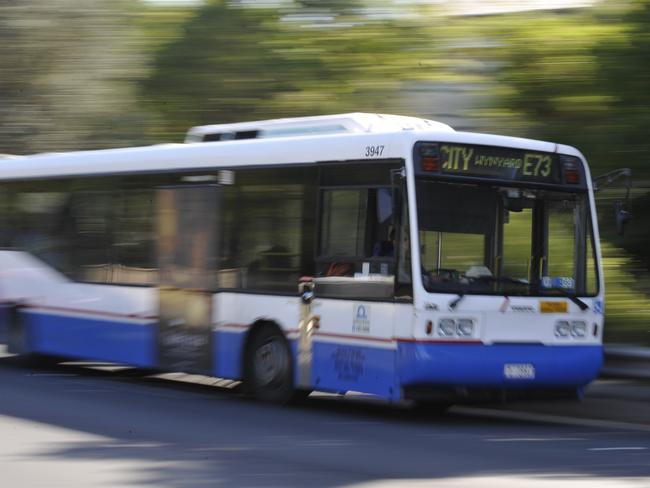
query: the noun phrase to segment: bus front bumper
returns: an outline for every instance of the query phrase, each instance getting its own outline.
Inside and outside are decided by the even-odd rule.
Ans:
[[[603,357],[603,345],[561,346],[552,346],[537,344],[501,344],[495,345],[473,344],[441,344],[417,342],[405,342],[398,345],[398,368],[399,382],[405,391],[470,391],[544,390],[575,391],[595,379],[602,365]]]

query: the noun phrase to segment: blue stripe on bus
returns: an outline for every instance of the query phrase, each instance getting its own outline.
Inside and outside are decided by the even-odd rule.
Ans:
[[[392,401],[400,397],[400,386],[428,384],[432,385],[502,387],[578,387],[586,384],[596,377],[602,364],[602,346],[551,346],[518,344],[496,345],[437,344],[399,341],[397,349],[349,344],[314,341],[312,359],[312,384],[315,389],[338,392],[359,391],[374,394]],[[29,351],[123,363],[143,367],[156,367],[156,323],[138,324],[29,312],[24,312],[27,329],[27,346]],[[214,376],[236,379],[241,378],[243,343],[246,334],[240,332],[220,331],[214,334]],[[535,379],[508,379],[504,377],[504,364],[533,364],[535,371]],[[290,341],[294,360],[297,360],[297,341]]]
[[[242,368],[243,360],[242,355],[244,342],[246,333],[237,331],[219,331],[214,333],[213,352],[214,376],[231,379],[240,379],[242,376]]]
[[[26,317],[27,335],[27,346],[30,351],[78,358],[117,362],[142,367],[154,367],[156,363],[156,323],[146,324],[136,324],[79,317],[72,317],[30,312],[24,312]]]
[[[596,378],[602,364],[603,352],[601,345],[587,346],[554,346],[515,344],[501,345],[460,345],[416,343],[403,342],[399,344],[397,361],[399,378],[402,385],[428,384],[435,385],[495,387],[509,388],[515,387],[581,387]],[[504,364],[532,364],[535,369],[535,379],[507,379],[504,375]]]

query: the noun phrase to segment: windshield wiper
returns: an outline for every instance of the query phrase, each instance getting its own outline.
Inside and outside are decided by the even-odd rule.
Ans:
[[[454,310],[458,304],[462,301],[465,296],[465,292],[459,292],[457,298],[456,298],[449,302],[448,306],[450,310]]]
[[[575,295],[562,288],[556,287],[545,287],[542,291],[557,291],[562,295],[570,299],[574,303],[579,306],[582,311],[586,310],[590,307],[584,302]],[[543,289],[538,290],[541,292]]]
[[[507,277],[479,276],[481,277],[472,278],[472,280],[477,281],[491,282],[500,283],[511,283],[515,284],[524,285],[530,287],[530,283],[513,278]],[[458,296],[456,298],[449,302],[448,306],[450,310],[454,310],[459,303],[463,300],[466,294],[463,292],[458,292]]]
[[[585,302],[581,300],[575,295],[562,288],[556,287],[549,287],[542,290],[556,291],[568,298],[574,303],[583,311],[589,308]],[[532,285],[528,282],[508,277],[485,277],[484,279],[494,282],[503,282],[521,284],[529,287]],[[540,288],[538,291],[542,291]]]
[[[527,286],[528,288],[533,285],[529,282],[514,278],[506,277],[481,276],[473,279],[475,280],[496,283],[507,283]],[[548,287],[543,289],[543,291],[555,291],[568,298],[579,307],[582,311],[586,310],[590,307],[575,295],[562,288],[556,287]],[[464,298],[467,295],[463,292],[459,292],[456,298],[449,302],[448,306],[450,310],[454,310],[457,306]],[[538,292],[541,292],[542,290],[538,288]]]

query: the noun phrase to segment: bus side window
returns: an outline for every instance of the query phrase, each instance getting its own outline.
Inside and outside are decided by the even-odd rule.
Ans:
[[[80,191],[72,195],[72,205],[70,234],[74,247],[74,252],[72,257],[73,275],[77,280],[91,282],[107,283],[111,281],[112,230],[111,226],[113,201],[111,191]]]
[[[323,189],[321,195],[321,214],[320,237],[318,257],[318,276],[352,276],[356,273],[394,275],[395,242],[396,230],[393,224],[393,212],[392,191],[387,187],[376,188]]]
[[[14,247],[31,253],[58,270],[64,272],[68,271],[69,252],[68,245],[64,231],[66,214],[69,207],[68,203],[69,195],[62,191],[30,190],[14,194],[15,200],[12,213],[13,220],[11,226],[13,237],[10,244]]]
[[[272,170],[260,169],[236,172],[234,180],[235,184],[225,188],[222,207],[219,281],[219,288],[296,293],[300,276],[313,274],[313,210],[316,205],[313,187],[316,181],[315,169],[297,168],[284,168]]]
[[[10,248],[13,244],[14,233],[12,223],[12,214],[13,216],[12,202],[13,192],[11,192],[9,185],[4,184],[0,189],[0,248]]]
[[[321,262],[319,268],[319,276],[352,276],[355,271],[354,257],[364,256],[365,238],[365,231],[367,224],[367,206],[368,200],[367,189],[335,189],[322,191],[322,206],[320,250],[319,254]]]
[[[411,263],[410,232],[408,205],[406,193],[403,188],[403,191],[397,193],[400,202],[397,208],[399,215],[399,226],[397,234],[397,255],[398,259],[396,275],[395,297],[411,298],[413,293]]]
[[[111,231],[113,239],[111,281],[115,283],[132,284],[155,284],[158,279],[157,264],[155,260],[154,229],[154,192],[149,189],[130,189],[115,193]]]

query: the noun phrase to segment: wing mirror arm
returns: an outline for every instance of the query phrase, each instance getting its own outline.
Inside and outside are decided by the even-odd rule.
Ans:
[[[631,185],[631,179],[632,171],[628,168],[623,168],[608,172],[595,178],[592,180],[594,191],[599,191],[603,187],[611,184],[620,177],[624,177],[625,181],[626,193],[623,201],[618,200],[614,202],[614,210],[616,227],[619,235],[623,235],[625,224],[633,217],[629,210],[629,204]]]

